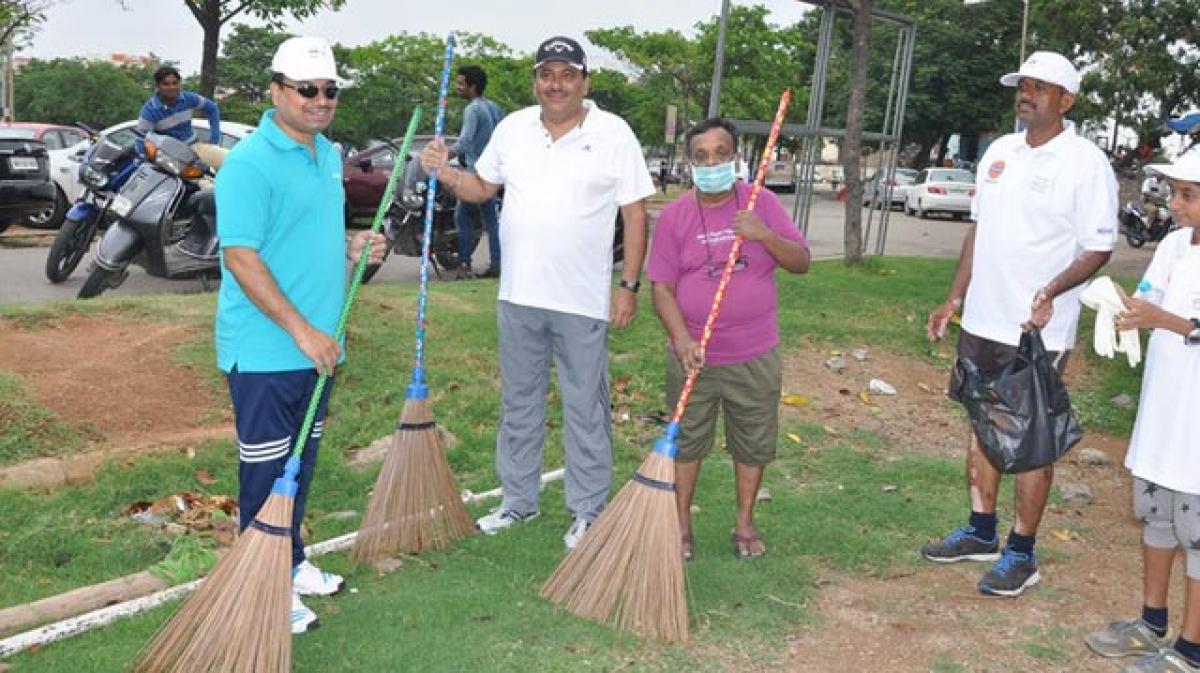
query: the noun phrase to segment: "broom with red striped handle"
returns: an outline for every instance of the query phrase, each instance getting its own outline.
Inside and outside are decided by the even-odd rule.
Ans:
[[[582,617],[642,635],[679,643],[689,639],[681,541],[674,494],[675,462],[679,425],[699,371],[690,372],[683,385],[671,422],[635,474],[541,588],[540,595]],[[710,339],[744,239],[739,234],[732,243],[698,346],[703,353]],[[746,210],[754,209],[791,96],[790,89],[783,91]]]

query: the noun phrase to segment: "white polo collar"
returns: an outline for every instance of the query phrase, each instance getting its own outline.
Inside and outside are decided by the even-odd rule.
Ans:
[[[1063,130],[1046,143],[1037,147],[1033,147],[1028,144],[1027,138],[1028,130],[1022,134],[1022,140],[1018,147],[1019,151],[1027,151],[1044,152],[1052,154],[1064,154],[1068,152],[1068,146],[1077,138],[1074,121],[1064,119],[1063,124]]]

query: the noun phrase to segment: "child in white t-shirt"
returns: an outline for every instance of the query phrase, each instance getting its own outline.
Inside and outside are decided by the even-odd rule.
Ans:
[[[1152,328],[1138,412],[1125,463],[1134,477],[1133,510],[1143,523],[1144,596],[1141,619],[1114,622],[1084,639],[1094,652],[1108,657],[1144,655],[1124,670],[1135,672],[1200,672],[1200,413],[1200,257],[1200,152],[1193,152],[1172,163],[1147,167],[1170,180],[1172,191],[1170,208],[1180,228],[1160,242],[1135,298],[1123,297],[1127,310],[1116,317],[1116,329]],[[1167,596],[1173,563],[1180,546],[1184,552],[1187,580],[1184,620],[1173,644],[1167,639]]]

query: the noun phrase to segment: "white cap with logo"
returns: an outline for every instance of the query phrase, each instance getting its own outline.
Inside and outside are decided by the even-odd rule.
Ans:
[[[1146,166],[1146,170],[1154,172],[1173,179],[1189,182],[1200,183],[1200,150],[1193,149],[1176,159],[1172,164],[1151,164]]]
[[[1078,71],[1069,60],[1059,53],[1047,51],[1037,51],[1030,55],[1021,66],[1019,72],[1009,73],[1000,78],[1000,83],[1005,86],[1016,87],[1022,78],[1032,78],[1061,86],[1072,95],[1078,93],[1081,80],[1081,76]]]
[[[280,73],[292,80],[300,81],[331,80],[339,83],[342,81],[338,76],[333,52],[328,42],[324,38],[299,36],[290,38],[281,43],[273,58],[271,68],[272,72]]]

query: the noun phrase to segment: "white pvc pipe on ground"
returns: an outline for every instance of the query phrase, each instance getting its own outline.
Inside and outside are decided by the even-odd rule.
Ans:
[[[74,617],[50,624],[0,640],[0,657],[8,657],[31,647],[44,645],[107,625],[119,619],[136,615],[188,594],[199,586],[204,579],[199,579],[139,598],[99,609]],[[352,546],[357,533],[357,531],[307,546],[306,555],[317,556],[347,549]],[[462,500],[466,503],[474,503],[500,496],[503,489],[497,488],[480,494],[464,491]],[[562,478],[565,471],[561,468],[541,475],[542,485]]]

